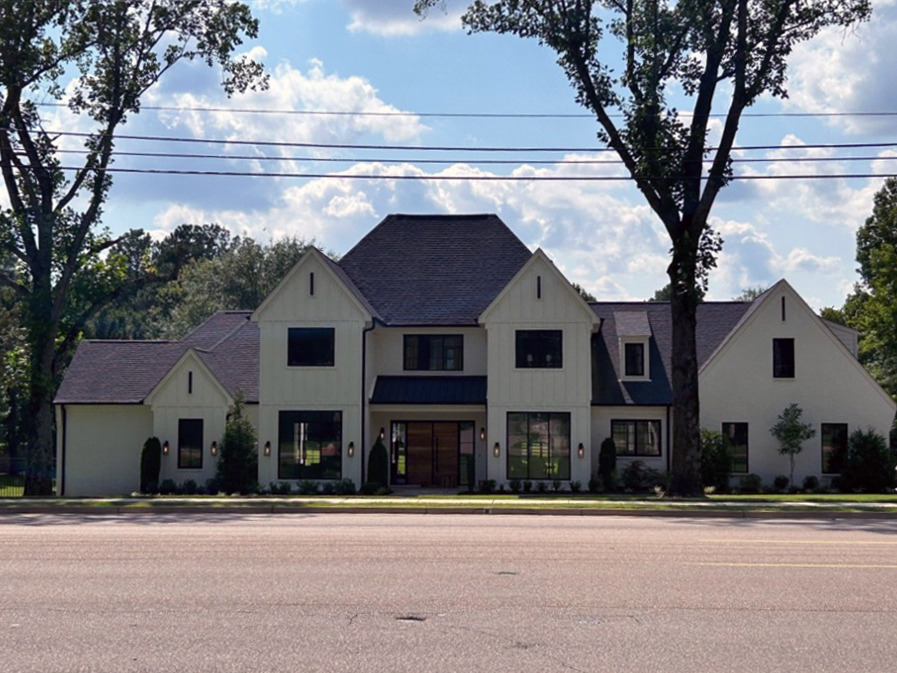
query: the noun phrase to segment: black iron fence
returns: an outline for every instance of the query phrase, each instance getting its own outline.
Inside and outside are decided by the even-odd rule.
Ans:
[[[22,497],[24,492],[25,476],[25,460],[17,458],[12,459],[0,457],[0,498],[7,498]]]

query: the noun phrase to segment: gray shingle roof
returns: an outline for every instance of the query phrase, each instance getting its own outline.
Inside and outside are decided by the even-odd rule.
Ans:
[[[496,215],[389,215],[340,260],[339,265],[367,299],[385,323],[392,325],[476,325],[478,317],[531,256],[531,252]]]
[[[672,324],[669,302],[628,302],[624,303],[596,302],[589,305],[602,320],[601,332],[593,337],[592,378],[592,403],[598,405],[666,405],[672,403],[671,376]],[[703,365],[738,324],[751,308],[752,302],[706,302],[698,306],[696,344],[699,367]],[[619,336],[636,336],[628,333],[619,334],[618,321],[622,322],[625,329],[632,329],[632,319],[639,323],[642,315],[647,315],[651,333],[649,344],[649,381],[620,381]]]
[[[197,354],[232,397],[238,388],[244,392],[247,402],[258,402],[259,331],[257,325],[249,321],[250,311],[229,311],[217,313],[181,341],[112,341],[84,340],[79,346],[55,398],[56,404],[140,404],[146,398],[189,348],[194,348]]]

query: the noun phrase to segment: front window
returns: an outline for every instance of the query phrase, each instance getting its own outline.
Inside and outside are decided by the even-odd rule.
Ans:
[[[563,367],[562,356],[563,331],[559,330],[517,330],[516,335],[516,368],[559,368]]]
[[[463,371],[463,335],[404,335],[404,370],[449,371]]]
[[[822,454],[822,472],[826,474],[838,474],[842,472],[847,452],[848,438],[848,425],[844,423],[822,423],[821,428]]]
[[[624,344],[624,376],[629,377],[638,378],[645,377],[646,373],[645,362],[645,346],[644,342],[628,342]]]
[[[731,465],[730,470],[734,473],[748,473],[748,424],[743,422],[724,422],[722,425],[722,434],[729,440],[731,451]]]
[[[280,411],[279,419],[278,479],[339,479],[341,475],[341,411]]]
[[[334,328],[288,328],[288,366],[334,366]]]
[[[790,338],[777,338],[773,340],[773,374],[775,378],[795,378],[795,356],[794,339]]]
[[[203,419],[179,419],[178,426],[178,469],[202,469],[203,443]]]
[[[507,445],[508,449],[507,472],[509,479],[549,479],[568,480],[570,476],[570,413],[520,413],[514,412],[507,415],[508,428]]]
[[[657,420],[612,420],[612,437],[616,447],[617,456],[635,456],[656,457],[661,455],[661,422]]]

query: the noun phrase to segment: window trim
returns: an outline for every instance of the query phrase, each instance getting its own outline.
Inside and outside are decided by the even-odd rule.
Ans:
[[[541,370],[545,369],[560,370],[564,368],[564,359],[563,355],[564,347],[564,329],[515,329],[514,357],[515,367],[516,370],[530,370],[534,369]],[[546,360],[546,363],[539,364],[534,361],[527,363],[525,359],[521,354],[521,350],[522,340],[526,339],[527,335],[541,335],[541,338],[557,338],[558,342],[558,358],[556,364],[550,360]]]
[[[795,339],[790,337],[784,337],[782,338],[773,338],[773,352],[772,361],[773,379],[791,380],[796,378],[796,346]],[[783,359],[780,344],[790,344],[790,375],[786,368],[784,373],[780,373],[788,363],[788,358]]]
[[[849,440],[849,424],[841,422],[831,423],[820,423],[820,474],[833,476],[842,474],[841,471],[835,472],[826,470],[826,459],[825,444],[826,436],[825,432],[826,426],[843,426],[844,430],[844,443],[842,460],[846,457]]]
[[[441,371],[464,372],[464,334],[403,334],[402,357],[403,371]],[[421,355],[420,342],[423,338],[429,342],[438,339],[442,339],[442,356],[439,368],[421,367]],[[447,351],[445,339],[458,339],[456,364],[458,365],[450,368],[446,366],[446,355]],[[411,339],[418,340],[417,351],[417,367],[408,367],[408,353],[409,343]],[[432,349],[432,342],[427,348]]]
[[[610,432],[610,437],[614,440],[616,451],[617,458],[663,458],[663,422],[659,419],[617,418],[611,419]],[[632,453],[621,453],[619,448],[616,445],[614,426],[623,423],[631,423],[636,424],[634,429],[635,433],[635,451]],[[656,424],[657,430],[657,453],[649,453],[639,452],[638,447],[638,423],[652,424]]]
[[[294,368],[312,368],[316,367],[325,368],[330,368],[335,367],[336,353],[336,336],[334,327],[319,326],[313,327],[306,326],[304,327],[288,327],[287,332],[287,367]],[[300,332],[306,332],[329,333],[329,342],[330,356],[327,362],[310,364],[294,361],[291,345],[293,343],[292,338],[292,334]]]
[[[650,380],[650,370],[649,341],[647,337],[620,337],[619,341],[620,365],[620,380],[627,381],[646,381]],[[626,369],[628,363],[626,355],[627,347],[631,345],[642,345],[642,374],[629,374]]]
[[[178,418],[178,425],[177,465],[178,470],[202,470],[204,461],[204,419],[200,418]],[[185,446],[182,437],[185,434],[182,429],[188,423],[197,423],[199,430],[199,447]],[[185,465],[183,453],[183,448],[198,449],[199,465]]]
[[[745,435],[746,439],[745,448],[745,457],[744,461],[745,469],[742,471],[734,469],[735,456],[733,451],[732,460],[730,467],[730,473],[738,475],[750,474],[750,438],[749,423],[745,421],[723,421],[720,425],[722,435],[729,441],[730,445],[734,450],[735,445],[730,436],[726,431],[726,425],[734,426],[741,425],[745,426]]]

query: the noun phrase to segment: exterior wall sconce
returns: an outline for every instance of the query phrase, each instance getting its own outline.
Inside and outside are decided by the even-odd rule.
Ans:
[[[381,427],[379,431],[379,438],[381,441],[385,439],[385,428],[383,427]]]
[[[481,441],[485,441],[486,437],[486,432],[484,427],[481,427],[480,430],[479,437]]]
[[[270,441],[266,441],[263,448],[263,455],[266,456],[270,456],[271,454],[271,445]]]
[[[213,457],[218,455],[218,448],[217,441],[212,441],[210,449],[210,453]]]
[[[349,442],[347,449],[347,456],[351,458],[354,457],[355,451],[355,447],[354,442]]]
[[[494,446],[493,447],[493,456],[497,458],[500,456],[500,446],[498,442],[495,442]]]
[[[579,459],[583,459],[585,454],[584,446],[582,442],[580,442],[578,446],[577,453]]]
[[[167,456],[169,453],[169,443],[167,440],[163,443],[162,450],[163,455]]]

